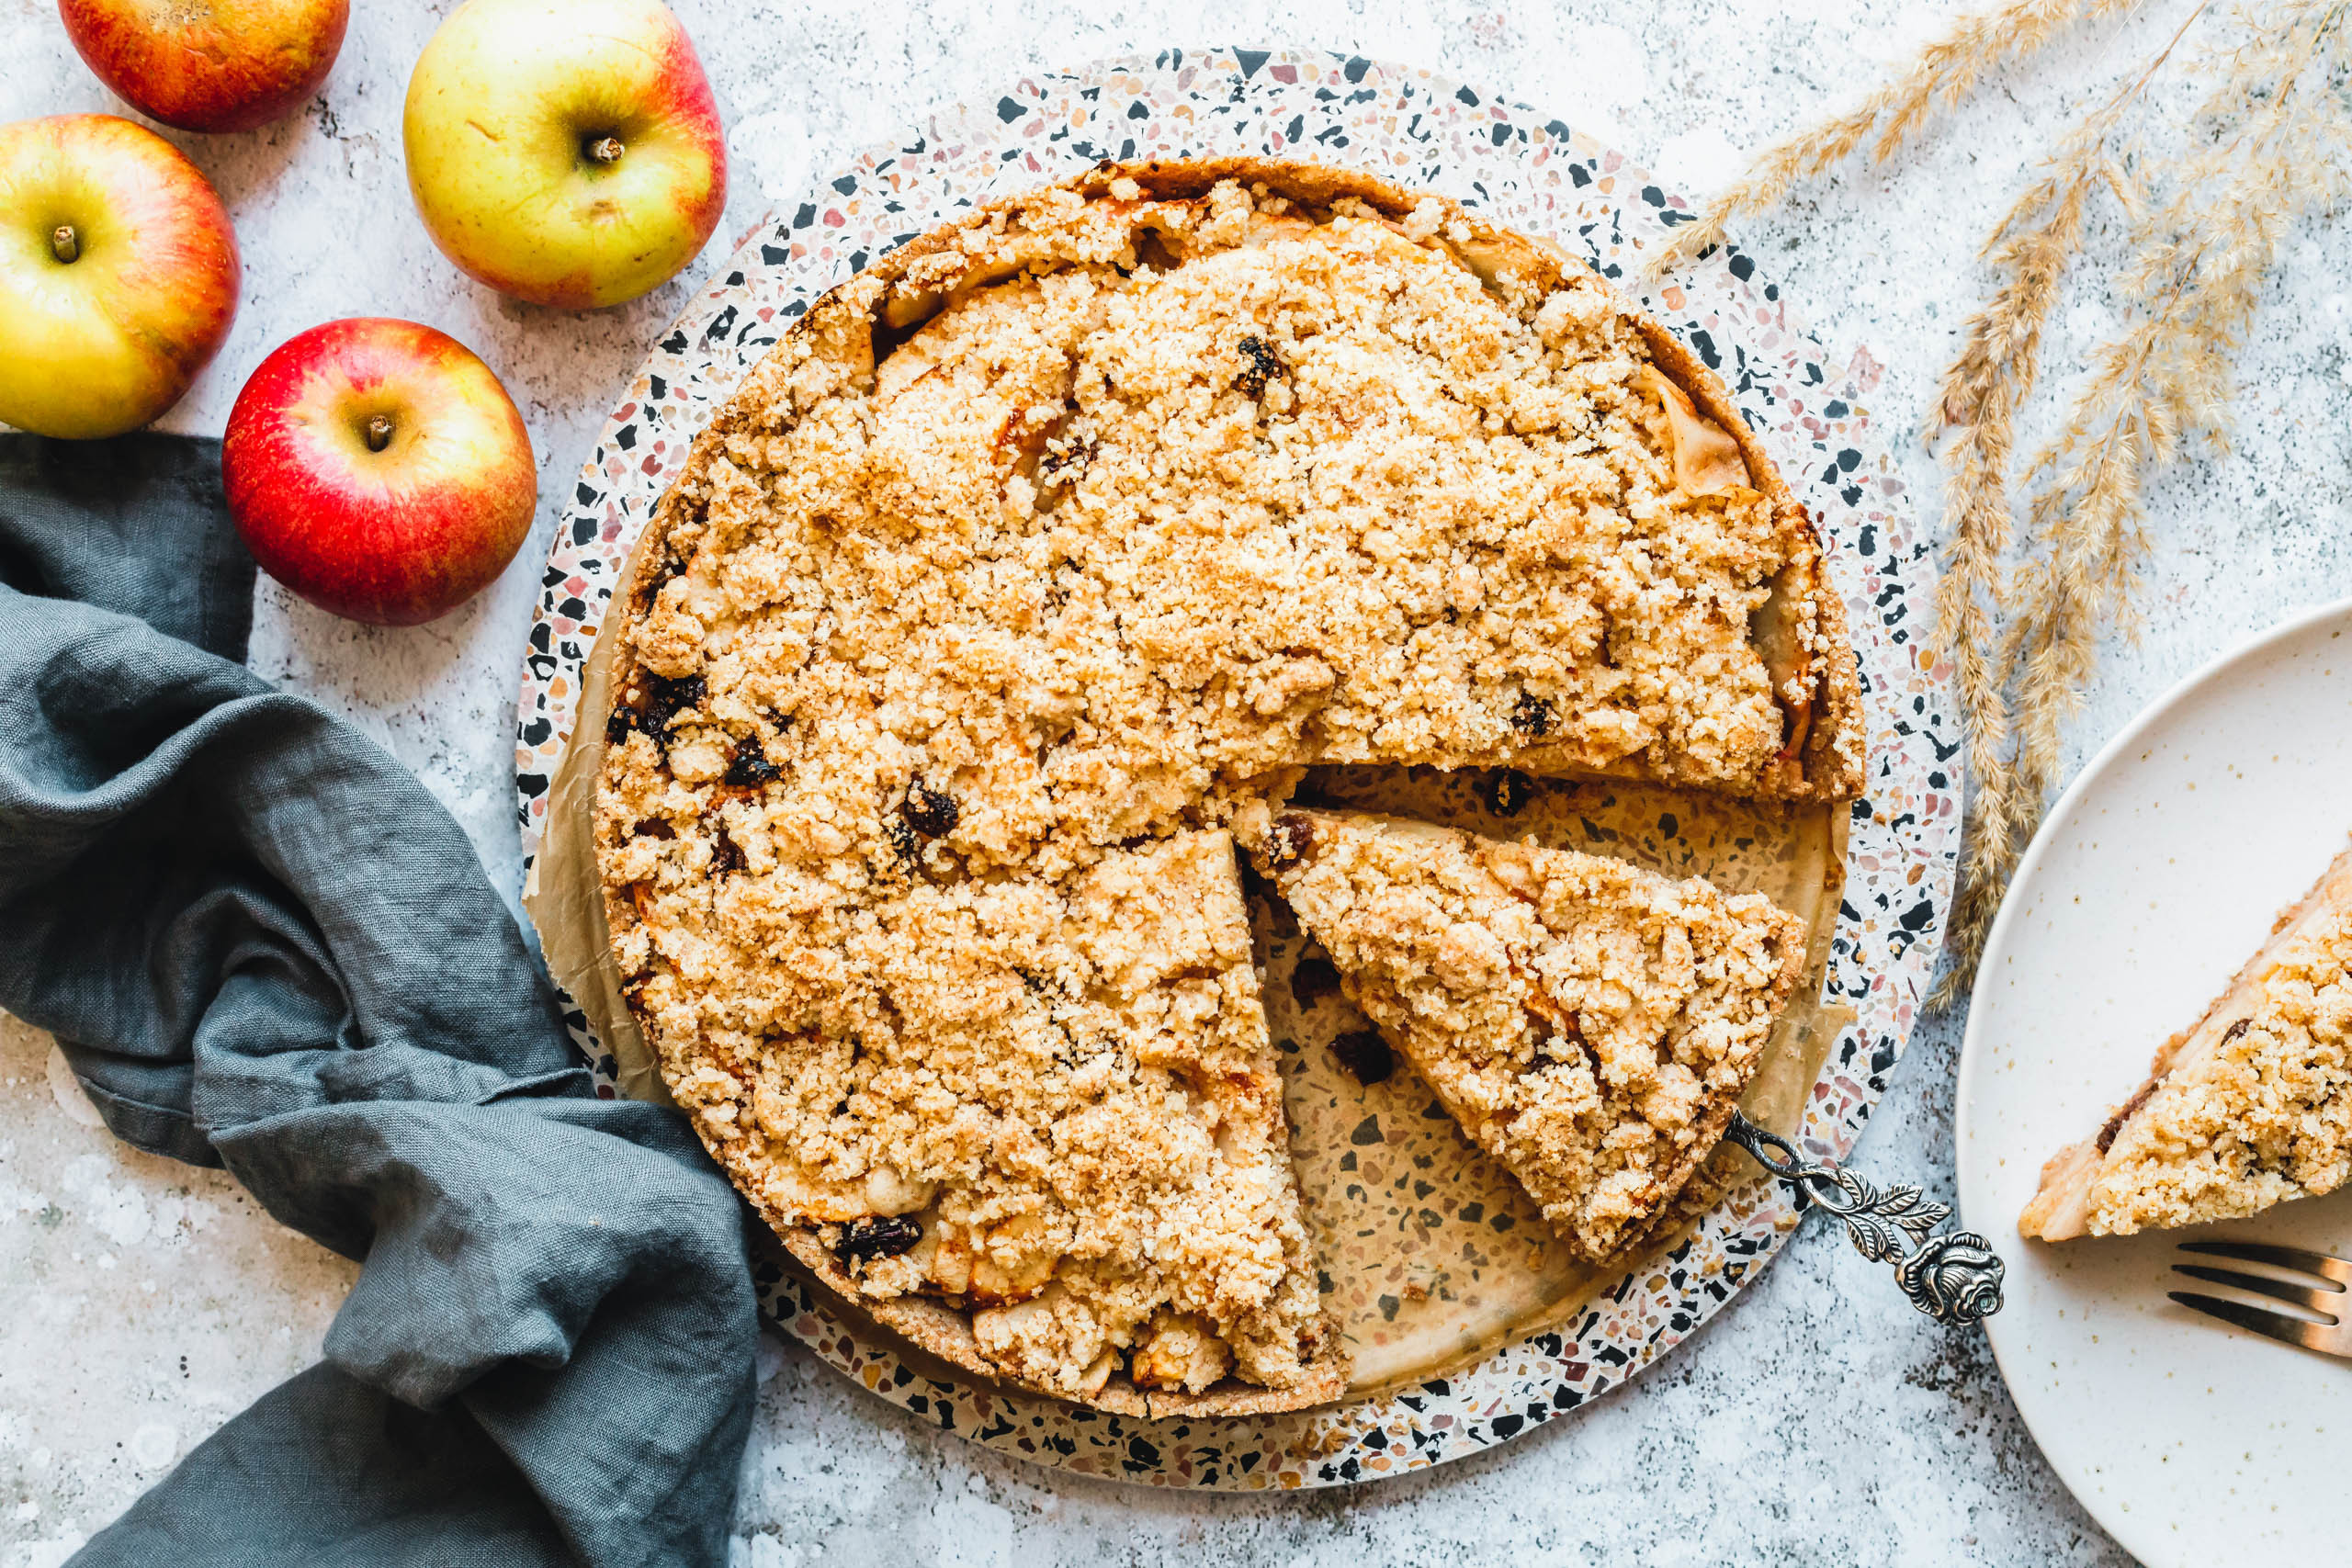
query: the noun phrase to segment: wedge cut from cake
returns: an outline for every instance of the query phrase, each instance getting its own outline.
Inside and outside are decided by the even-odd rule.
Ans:
[[[1482,838],[1461,830],[1371,815],[1288,809],[1256,836],[1255,857],[1302,924],[1328,951],[1348,995],[1423,1077],[1465,1132],[1527,1189],[1562,1240],[1596,1263],[1640,1244],[1721,1136],[1804,963],[1805,927],[1761,895],[1728,895],[1702,881],[1675,881],[1621,861]]]
[[[2284,1201],[2330,1192],[2352,1171],[2352,849],[2341,853],[2305,897],[2282,915],[2270,938],[2191,1028],[2165,1042],[2147,1079],[2087,1140],[2063,1150],[2045,1166],[2039,1190],[2019,1218],[2021,1233],[2051,1241],[2179,1226],[2247,1216]]]

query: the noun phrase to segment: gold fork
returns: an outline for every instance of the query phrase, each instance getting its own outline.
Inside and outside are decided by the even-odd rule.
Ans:
[[[2174,1264],[2173,1270],[2188,1277],[2290,1303],[2318,1315],[2324,1322],[2314,1322],[2285,1313],[2199,1292],[2171,1292],[2168,1298],[2191,1309],[2256,1333],[2324,1354],[2352,1359],[2352,1261],[2287,1246],[2212,1240],[2181,1244],[2181,1251],[2265,1265],[2317,1279],[2317,1286],[2193,1264]]]

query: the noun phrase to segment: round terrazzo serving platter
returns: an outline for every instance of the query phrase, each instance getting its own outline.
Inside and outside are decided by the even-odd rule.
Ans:
[[[523,848],[535,853],[580,696],[582,671],[629,548],[702,428],[739,380],[820,293],[960,210],[1114,160],[1239,154],[1317,161],[1442,192],[1515,230],[1552,240],[1637,292],[1643,254],[1690,212],[1635,166],[1559,120],[1424,71],[1317,51],[1171,50],[1012,82],[995,98],[942,110],[844,165],[801,200],[778,206],[660,341],[611,417],[561,518],[525,654],[515,758]],[[1824,980],[1824,1002],[1853,1013],[1811,1087],[1797,1143],[1808,1156],[1841,1160],[1850,1152],[1911,1032],[1948,909],[1960,833],[1960,783],[1949,673],[1920,640],[1932,565],[1893,460],[1862,408],[1879,372],[1864,354],[1835,368],[1750,258],[1730,248],[1646,292],[1642,302],[1716,370],[1822,526],[1860,662],[1870,758],[1865,797],[1852,803],[1844,898]],[[1800,1218],[1791,1192],[1762,1176],[1733,1188],[1681,1242],[1598,1293],[1565,1323],[1440,1377],[1306,1413],[1221,1420],[1123,1418],[936,1374],[886,1336],[849,1320],[797,1277],[762,1266],[763,1303],[781,1328],[874,1393],[939,1427],[1001,1452],[1087,1474],[1161,1486],[1259,1490],[1347,1484],[1427,1467],[1498,1445],[1624,1382],[1684,1340],[1768,1263]],[[572,1009],[573,1033],[608,1091],[614,1063]]]

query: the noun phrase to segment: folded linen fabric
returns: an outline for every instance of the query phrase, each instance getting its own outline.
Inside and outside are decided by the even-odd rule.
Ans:
[[[86,1564],[721,1563],[752,1407],[756,1322],[740,1202],[674,1111],[597,1098],[570,1050],[550,990],[460,828],[405,769],[347,725],[244,669],[254,571],[221,506],[216,443],[150,434],[95,445],[0,435],[0,1007],[55,1033],[80,1082],[117,1135],[149,1152],[231,1169],[273,1215],[365,1266],[325,1341],[325,1360],[235,1417],[73,1560]]]

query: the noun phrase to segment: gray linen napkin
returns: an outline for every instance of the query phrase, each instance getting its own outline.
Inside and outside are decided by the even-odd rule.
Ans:
[[[346,725],[244,669],[254,572],[220,503],[217,443],[152,435],[91,445],[0,435],[0,1007],[55,1033],[83,1086],[117,1135],[149,1152],[231,1169],[272,1214],[365,1266],[325,1340],[325,1359],[227,1424],[73,1560],[77,1565],[722,1563],[752,1406],[756,1323],[741,1204],[675,1112],[593,1097],[545,982],[459,827],[402,767]]]

